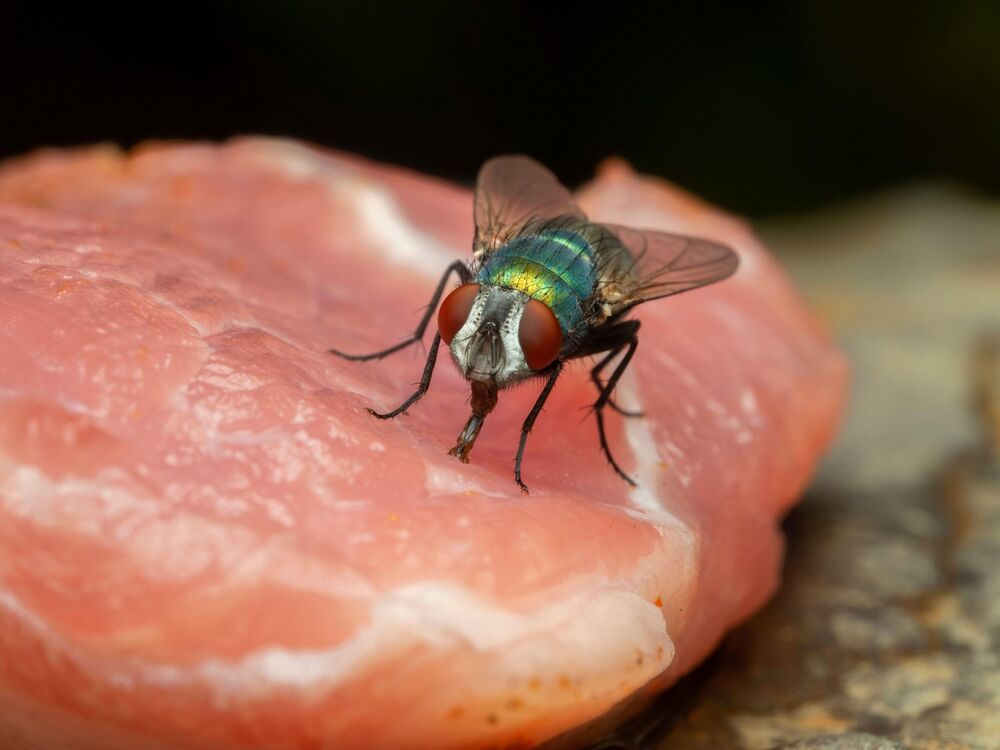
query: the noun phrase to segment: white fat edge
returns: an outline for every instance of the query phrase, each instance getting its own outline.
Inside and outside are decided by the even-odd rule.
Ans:
[[[77,415],[88,415],[92,412],[90,405],[58,394],[50,394],[49,402],[69,413]],[[25,395],[23,389],[13,388],[4,388],[0,387],[0,399],[15,401],[23,399]]]
[[[241,140],[241,146],[250,148],[256,159],[279,165],[287,175],[294,178],[307,179],[326,173],[347,175],[351,172],[347,166],[330,160],[319,152],[293,139],[266,137],[252,137]]]
[[[691,531],[678,517],[668,511],[666,504],[660,494],[660,479],[663,469],[663,461],[646,417],[636,418],[624,417],[625,435],[636,462],[633,472],[637,486],[630,490],[629,497],[632,507],[632,515],[652,523],[663,535],[664,529]],[[634,404],[639,411],[643,411],[642,402],[634,387],[632,375],[627,373],[617,384],[617,394],[626,396],[627,403]]]
[[[420,645],[481,652],[498,662],[507,675],[528,678],[527,671],[573,674],[576,679],[599,684],[610,670],[620,671],[639,651],[649,658],[649,667],[630,688],[637,688],[668,665],[674,648],[657,609],[635,592],[601,582],[579,581],[574,590],[600,593],[563,599],[531,614],[513,613],[456,585],[434,582],[405,587],[377,598],[365,589],[364,581],[355,580],[344,593],[375,602],[371,626],[346,643],[332,649],[304,650],[265,648],[236,661],[208,660],[189,668],[134,662],[115,664],[104,663],[64,642],[15,598],[5,594],[0,604],[43,635],[51,647],[64,651],[88,673],[102,676],[110,683],[127,689],[147,684],[169,687],[198,682],[212,687],[220,704],[248,697],[247,685],[259,686],[258,694],[294,688],[307,692],[328,690],[381,661]],[[231,581],[254,577],[275,553],[274,549],[235,566]],[[614,632],[622,636],[610,645],[595,634]],[[591,657],[597,650],[607,656],[606,664],[594,664]],[[609,596],[615,599],[608,607],[599,603]],[[310,586],[297,578],[291,585]],[[559,658],[552,658],[553,648],[559,650]]]
[[[386,253],[394,261],[406,265],[427,276],[438,276],[443,268],[456,259],[456,253],[429,235],[419,230],[406,219],[400,210],[396,201],[389,191],[372,183],[364,183],[361,188],[356,184],[349,187],[346,193],[353,199],[364,224],[367,233]]]
[[[699,568],[699,539],[693,529],[668,510],[661,493],[664,463],[647,418],[634,418],[624,417],[625,435],[635,458],[634,478],[637,484],[630,492],[631,509],[626,509],[629,515],[653,526],[661,536],[656,548],[638,562],[633,573],[634,586],[655,592],[662,600],[661,604],[679,615],[693,595]],[[617,394],[626,396],[626,403],[633,404],[637,410],[644,411],[641,399],[634,387],[634,376],[627,372],[617,385]],[[682,486],[687,487],[691,481],[689,476],[674,469]],[[668,453],[680,452],[676,445],[667,440]]]
[[[104,469],[92,478],[67,477],[53,480],[34,466],[22,465],[11,470],[0,488],[0,507],[7,512],[40,528],[60,529],[104,542],[110,539],[125,548],[132,559],[144,565],[151,579],[184,579],[198,574],[216,560],[215,550],[225,547],[220,533],[212,533],[217,527],[209,522],[182,516],[166,520],[162,518],[162,506],[151,498],[136,494],[121,469]]]
[[[52,633],[52,629],[44,619],[21,602],[20,598],[0,587],[0,610],[5,611],[38,635],[48,636]]]
[[[107,533],[109,526],[117,523],[127,515],[147,519],[155,517],[159,509],[153,499],[136,497],[127,486],[128,479],[124,471],[118,468],[103,469],[93,478],[66,477],[55,481],[33,465],[11,465],[4,470],[4,477],[0,485],[0,508],[14,516],[28,521],[40,527],[60,527],[71,526],[74,531],[101,538]]]
[[[509,498],[509,494],[501,492],[488,490],[469,476],[467,472],[455,471],[454,467],[455,461],[449,458],[447,462],[451,468],[445,468],[438,464],[428,463],[426,469],[425,487],[430,495],[474,493],[478,495],[503,499]]]
[[[456,259],[456,252],[431,236],[419,230],[406,219],[391,191],[345,164],[336,162],[315,151],[293,141],[277,139],[253,140],[258,158],[267,163],[278,166],[284,174],[295,179],[318,180],[324,184],[335,202],[352,204],[362,221],[363,230],[391,259],[429,277],[439,276],[443,268]]]
[[[236,661],[207,660],[189,669],[162,665],[141,670],[141,681],[171,687],[195,682],[211,685],[217,703],[258,698],[292,689],[318,695],[422,646],[493,660],[490,669],[479,672],[475,685],[460,687],[464,695],[494,693],[498,688],[509,689],[513,681],[564,674],[582,682],[618,682],[621,676],[631,678],[630,689],[636,689],[668,666],[675,652],[657,607],[634,593],[607,588],[561,601],[529,615],[516,614],[487,602],[458,586],[435,582],[407,586],[379,598],[368,626],[348,641],[332,649],[303,651],[268,647]],[[648,668],[638,674],[626,672],[625,666],[633,664],[637,651],[648,657]]]
[[[67,477],[53,480],[34,466],[23,465],[5,469],[0,488],[0,509],[39,528],[58,528],[105,542],[112,538],[151,580],[187,581],[215,567],[227,571],[226,580],[229,584],[252,583],[264,579],[328,596],[369,597],[373,591],[367,580],[342,570],[338,582],[331,581],[328,568],[323,562],[297,552],[291,538],[281,534],[267,539],[239,526],[181,512],[164,517],[162,502],[137,492],[120,469],[105,469],[93,478]],[[271,508],[272,499],[264,507],[275,522],[288,526],[284,504]]]
[[[119,686],[136,687],[144,684],[172,688],[196,683],[211,686],[217,703],[259,698],[291,688],[309,692],[327,691],[413,648],[428,645],[435,648],[497,659],[490,673],[496,682],[566,674],[592,683],[627,678],[633,690],[667,668],[675,651],[659,609],[638,593],[590,579],[574,587],[579,593],[527,614],[513,612],[488,601],[458,585],[434,581],[408,585],[374,598],[371,621],[354,636],[331,649],[293,649],[269,646],[234,660],[209,659],[184,667],[131,660],[114,663],[89,654],[66,640],[14,595],[0,588],[0,606],[92,675],[101,676]],[[646,670],[626,670],[639,652],[649,658]],[[485,694],[493,688],[477,684]]]

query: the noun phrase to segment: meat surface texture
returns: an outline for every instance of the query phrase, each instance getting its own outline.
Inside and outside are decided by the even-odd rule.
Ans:
[[[392,409],[412,391],[424,364],[418,346],[378,362],[350,363],[325,353],[330,346],[357,353],[382,349],[411,332],[442,270],[454,258],[470,257],[471,193],[437,180],[284,141],[246,138],[219,145],[150,145],[126,154],[108,147],[33,154],[0,168],[0,747],[54,750],[409,748],[527,748],[656,693],[705,657],[729,628],[755,611],[776,588],[782,548],[778,520],[803,490],[835,429],[845,391],[846,367],[783,273],[742,222],[612,160],[579,197],[593,219],[710,237],[737,248],[742,266],[735,277],[712,287],[642,306],[639,349],[616,396],[646,418],[607,417],[611,448],[640,485],[634,491],[613,473],[599,450],[586,362],[568,369],[531,433],[524,464],[527,497],[513,484],[512,465],[520,425],[539,391],[534,383],[503,394],[466,466],[447,454],[468,415],[468,388],[442,350],[429,394],[399,420],[378,422],[365,408]]]

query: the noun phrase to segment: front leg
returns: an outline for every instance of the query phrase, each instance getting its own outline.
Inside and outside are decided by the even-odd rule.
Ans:
[[[426,310],[412,336],[397,344],[386,349],[369,354],[360,355],[348,354],[333,348],[327,350],[331,353],[346,359],[354,361],[364,361],[382,358],[407,347],[421,340],[428,324],[436,310],[447,284],[448,279],[452,272],[456,273],[462,283],[468,283],[471,279],[471,273],[465,263],[461,261],[453,261],[447,268],[441,277]]]
[[[368,412],[380,419],[387,419],[396,417],[404,412],[424,395],[428,390],[435,365],[441,338],[440,333],[436,333],[429,351],[420,383],[416,391],[397,408],[387,413],[379,413],[369,407]]]
[[[524,422],[522,427],[519,445],[515,460],[515,480],[523,493],[528,494],[528,487],[523,483],[521,473],[521,465],[527,439],[535,421],[542,409],[554,386],[557,379],[561,373],[563,365],[562,360],[557,360],[547,381],[539,396]]]

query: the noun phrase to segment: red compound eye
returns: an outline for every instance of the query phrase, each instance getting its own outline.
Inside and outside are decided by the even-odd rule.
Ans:
[[[554,361],[560,352],[562,344],[562,332],[558,321],[552,310],[542,302],[531,298],[525,307],[519,326],[519,340],[527,363],[533,370],[542,370]]]
[[[466,284],[457,288],[448,295],[442,303],[438,313],[438,323],[440,335],[446,344],[450,344],[453,338],[464,325],[468,318],[480,288],[479,284]]]

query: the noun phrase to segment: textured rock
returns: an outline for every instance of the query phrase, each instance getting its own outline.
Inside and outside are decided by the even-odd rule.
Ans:
[[[836,736],[816,737],[783,746],[781,750],[903,750],[903,746],[899,744],[874,735],[851,732]]]

